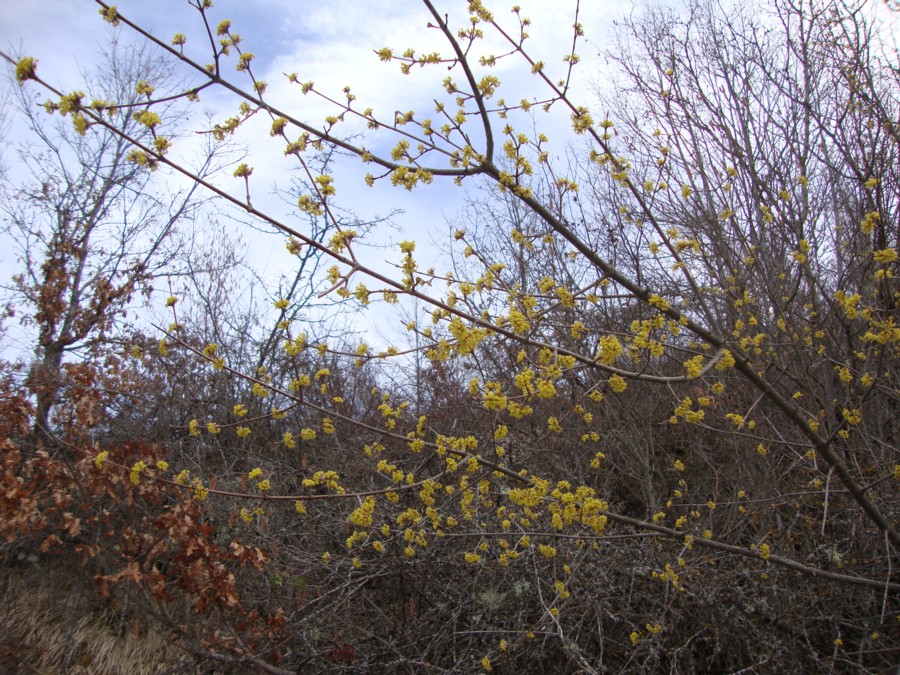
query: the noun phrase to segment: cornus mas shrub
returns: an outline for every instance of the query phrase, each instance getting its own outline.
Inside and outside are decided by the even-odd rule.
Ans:
[[[99,3],[102,18],[154,47],[192,78],[188,89],[158,97],[152,80],[134,84],[140,100],[124,104],[56,90],[29,56],[13,61],[18,82],[50,91],[47,111],[67,116],[77,134],[111,133],[129,144],[128,160],[143,172],[172,172],[283,233],[288,252],[320,263],[322,297],[366,309],[416,302],[427,311],[404,324],[410,339],[385,347],[317,334],[289,292],[272,300],[278,348],[253,363],[237,342],[184,319],[176,293],[163,301],[173,317],[170,327],[108,347],[106,372],[89,360],[69,365],[80,386],[67,386],[34,432],[29,398],[9,381],[3,509],[8,546],[81,555],[102,597],[132,598],[141,622],[179,638],[190,657],[222,669],[255,667],[265,671],[547,669],[583,672],[877,670],[895,667],[898,644],[898,548],[897,307],[897,58],[878,37],[879,22],[840,4],[778,1],[753,9],[694,2],[677,11],[646,9],[622,24],[605,57],[615,74],[590,92],[575,75],[585,43],[576,3],[566,54],[533,54],[528,48],[531,23],[521,8],[423,1],[424,25],[444,46],[433,53],[376,44],[372,58],[415,78],[439,70],[432,109],[391,113],[366,107],[349,86],[286,74],[292,97],[270,95],[249,42],[208,0],[197,0],[197,25],[166,39],[129,20],[127,8]],[[406,191],[441,182],[470,187],[470,204],[445,242],[449,269],[423,269],[410,239],[393,250],[393,275],[367,264],[367,236],[339,213],[342,185],[321,157],[337,150],[358,159],[361,181],[402,201]],[[269,136],[253,141],[295,161],[305,181],[296,206],[308,229],[274,218],[250,199],[264,190],[249,163],[237,163],[228,175],[204,175],[175,158],[162,104],[200,99],[212,88],[233,96],[234,110],[203,132],[222,142],[265,118]],[[125,444],[113,433],[122,420],[104,416],[111,392],[166,397],[166,430],[142,418]],[[568,123],[568,159],[559,159],[563,131],[551,124],[562,112]],[[308,100],[331,107],[323,120],[302,116]],[[140,134],[110,121],[124,109]]]

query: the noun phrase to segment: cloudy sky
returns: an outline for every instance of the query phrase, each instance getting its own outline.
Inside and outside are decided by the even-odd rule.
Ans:
[[[281,0],[216,0],[210,14],[213,27],[222,19],[231,19],[232,29],[244,37],[243,48],[255,54],[254,75],[268,82],[267,99],[303,120],[318,124],[332,109],[288,84],[284,74],[296,72],[301,81],[314,80],[319,88],[340,99],[343,86],[350,85],[361,108],[370,107],[389,120],[395,110],[417,110],[422,117],[433,113],[433,99],[441,95],[440,82],[448,74],[444,66],[401,75],[397,65],[381,63],[372,51],[389,45],[398,53],[411,46],[418,53],[450,51],[437,30],[427,28],[429,16],[424,5],[413,0],[331,0],[325,3]],[[83,74],[97,64],[103,43],[113,35],[92,0],[45,0],[0,3],[0,46],[5,51],[39,58],[39,74],[65,91],[83,87]],[[466,193],[440,181],[411,193],[384,183],[368,189],[360,180],[366,171],[348,163],[337,168],[338,203],[367,220],[400,209],[405,213],[395,218],[396,229],[383,228],[373,240],[384,245],[415,238],[422,263],[441,265],[438,249],[429,243],[443,238],[463,210]],[[284,160],[282,142],[269,138],[269,122],[260,116],[240,136],[254,170],[252,185],[254,204],[289,222],[298,222],[290,205],[271,195],[273,186],[287,187],[296,165]],[[204,63],[210,60],[199,13],[184,0],[161,0],[153,4],[140,0],[117,0],[118,11],[167,42],[177,31],[188,35],[187,53]],[[552,67],[555,77],[565,74],[562,57],[570,51],[576,1],[519,0],[523,16],[531,17],[529,52]],[[579,18],[588,36],[578,50],[585,61],[576,74],[578,84],[594,79],[598,69],[596,54],[608,37],[611,24],[631,5],[623,0],[582,0]],[[543,94],[536,80],[522,64],[511,59],[491,71],[504,81],[499,95],[514,100]],[[249,251],[256,266],[274,275],[288,270],[292,260],[283,253],[283,238],[252,235]],[[221,92],[204,93],[201,104],[221,119],[234,113],[237,102]],[[565,116],[540,122],[558,152],[563,152],[569,135]],[[464,0],[438,0],[437,6],[461,27],[466,20]],[[518,30],[510,1],[487,3],[513,35]],[[382,248],[366,252],[368,263],[385,270],[384,259],[400,257]],[[14,124],[8,131],[3,150],[7,166],[19,134]],[[489,34],[479,49],[497,55],[506,50],[497,37]],[[226,175],[217,181],[235,194],[243,192],[241,182]],[[388,149],[387,140],[366,137],[367,148]],[[0,249],[0,269],[4,275],[14,261]],[[131,30],[122,27],[119,39],[132,40]],[[230,71],[235,82],[247,86],[241,74]],[[361,128],[339,128],[342,133],[358,132]]]
[[[443,67],[426,69],[404,78],[395,64],[380,63],[372,50],[388,45],[398,51],[410,46],[419,53],[448,50],[438,31],[425,27],[430,17],[422,4],[413,0],[333,0],[327,3],[291,2],[284,0],[217,0],[210,14],[213,22],[231,18],[232,28],[244,37],[243,47],[256,55],[255,74],[269,83],[268,98],[301,119],[316,122],[329,112],[328,108],[287,83],[284,73],[297,72],[301,81],[313,80],[325,91],[339,97],[343,86],[351,86],[361,107],[370,107],[390,118],[394,110],[416,110],[428,115],[442,79],[448,74]],[[92,0],[42,0],[38,2],[0,3],[0,44],[5,50],[37,56],[40,75],[66,89],[73,89],[83,81],[79,70],[89,69],[97,59],[103,42],[111,35]],[[202,62],[209,61],[198,13],[184,0],[162,0],[152,5],[141,0],[119,0],[118,10],[165,41],[178,31],[189,35],[187,52]],[[549,1],[521,2],[523,14],[533,19],[529,48],[535,58],[559,66],[557,73],[564,73],[561,59],[569,50],[576,2],[571,0]],[[622,15],[623,0],[594,0],[582,3],[580,19],[593,43],[582,44],[580,54],[587,59],[578,76],[582,80],[595,75],[592,59],[605,38],[612,19]],[[515,100],[530,93],[542,93],[533,77],[524,77],[525,70],[508,63],[493,70],[505,81],[502,93]],[[235,102],[216,94],[204,95],[203,104],[219,112],[223,117],[233,113]],[[437,5],[452,18],[464,20],[464,0],[445,0]],[[510,12],[511,1],[488,3],[515,33],[516,25]],[[482,51],[499,54],[504,46],[490,34]],[[279,154],[276,141],[265,142],[259,153],[274,159]],[[232,73],[236,82],[243,83],[239,73]],[[403,194],[396,201],[407,201],[409,197]]]

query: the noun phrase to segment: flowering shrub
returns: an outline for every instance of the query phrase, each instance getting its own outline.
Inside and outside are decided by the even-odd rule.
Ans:
[[[54,402],[56,425],[28,455],[30,403],[11,387],[3,520],[10,541],[40,534],[42,553],[81,552],[102,596],[121,588],[155,602],[187,597],[199,613],[217,617],[181,637],[194,653],[269,670],[345,667],[539,668],[586,671],[735,670],[765,663],[785,671],[885,667],[897,638],[898,457],[895,416],[897,329],[897,206],[896,73],[867,56],[875,38],[859,15],[774,2],[769,17],[699,8],[682,18],[655,11],[626,23],[610,59],[623,73],[619,88],[590,108],[572,83],[584,28],[577,22],[560,68],[534,58],[525,47],[530,21],[517,6],[504,18],[474,0],[454,19],[425,0],[430,25],[447,44],[444,54],[379,48],[376,57],[408,74],[431,67],[450,71],[430,113],[399,112],[387,117],[358,105],[354,93],[286,76],[298,92],[334,108],[324,121],[307,120],[270,94],[229,20],[215,20],[211,1],[196,2],[204,35],[216,35],[206,67],[184,55],[190,32],[162,41],[101,2],[104,18],[135,30],[204,83],[180,94],[190,101],[202,88],[223,87],[235,97],[235,115],[207,130],[217,140],[240,134],[251,119],[271,117],[270,134],[307,178],[296,208],[312,224],[307,231],[252,206],[258,175],[244,162],[218,183],[172,158],[153,82],[138,82],[141,104],[132,114],[153,141],[133,139],[132,162],[144,170],[175,170],[282,232],[292,256],[309,250],[328,264],[322,293],[342,307],[419,302],[431,315],[405,323],[411,340],[382,350],[316,335],[282,291],[270,339],[259,360],[179,319],[179,297],[164,302],[174,318],[151,357],[135,337],[110,379],[153,397],[152,381],[194,395],[164,432],[150,425],[138,443],[90,443],[86,396],[103,401],[95,372]],[[393,277],[364,263],[364,235],[339,217],[340,181],[315,163],[333,149],[357,156],[373,189],[480,180],[489,194],[448,244],[453,271],[421,269],[411,240],[398,244]],[[565,110],[576,144],[569,165],[552,160],[547,136],[523,131],[530,109]],[[74,116],[78,134],[115,127],[78,95],[51,100],[47,109]],[[500,60],[529,73],[541,93],[507,94],[495,67]],[[409,353],[418,359],[414,397],[391,380]],[[45,85],[32,58],[16,68],[17,80]],[[367,127],[366,142],[339,132],[353,120]],[[489,54],[485,35],[504,43],[504,57]],[[805,50],[797,49],[789,25],[801,24]],[[764,18],[777,27],[761,37],[752,27]],[[237,178],[239,198],[222,187]]]

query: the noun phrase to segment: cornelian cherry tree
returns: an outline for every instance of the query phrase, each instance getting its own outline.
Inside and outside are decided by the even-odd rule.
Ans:
[[[198,346],[175,317],[158,342],[159,359],[193,359],[243,387],[239,402],[214,402],[180,429],[181,439],[228,457],[213,470],[109,449],[82,448],[81,470],[150,493],[158,488],[218,524],[224,537],[249,537],[259,549],[231,542],[232,560],[251,560],[263,576],[239,573],[245,592],[216,598],[229,609],[205,652],[281,673],[286,668],[546,667],[597,672],[615,670],[886,667],[897,644],[898,453],[896,420],[898,152],[896,62],[880,60],[875,25],[838,3],[774,2],[751,16],[696,2],[674,16],[650,12],[619,27],[623,42],[609,56],[620,73],[594,95],[575,86],[584,33],[576,5],[566,54],[532,54],[528,48],[529,20],[521,9],[423,1],[430,29],[446,46],[440,53],[377,45],[372,56],[414,78],[427,68],[448,71],[431,111],[381,112],[356,99],[350,83],[314,83],[287,73],[297,92],[333,109],[323,120],[304,118],[303,107],[270,98],[246,41],[209,0],[195,0],[198,29],[163,38],[130,21],[127,10],[99,2],[104,19],[132,30],[197,78],[185,99],[216,88],[235,96],[234,114],[206,131],[221,140],[266,117],[272,150],[292,158],[309,179],[297,208],[333,231],[328,243],[256,207],[254,166],[240,164],[229,179],[209,180],[170,158],[165,120],[151,90],[129,110],[153,141],[111,125],[101,109],[42,80],[33,57],[16,62],[19,82],[49,88],[82,133],[112,132],[131,144],[130,160],[145,170],[172,171],[284,233],[288,252],[329,258],[325,297],[366,307],[416,301],[431,315],[406,324],[411,340],[384,348],[322,340],[286,313],[276,320],[282,350],[252,373],[234,366],[216,341]],[[400,243],[392,276],[364,262],[365,238],[334,216],[343,187],[332,175],[316,172],[312,153],[332,147],[357,157],[371,189],[411,190],[440,181],[485,189],[451,237],[452,270],[422,269],[413,240]],[[427,360],[431,389],[413,404],[382,384],[376,371],[408,363],[412,351]],[[162,597],[168,582],[151,552],[134,545],[126,579]],[[556,162],[560,140],[541,133],[543,118],[563,111],[571,124],[567,163]],[[498,74],[519,68],[532,75],[526,91],[507,91]],[[205,570],[180,588],[190,593],[223,580]],[[341,135],[362,125],[364,136]]]

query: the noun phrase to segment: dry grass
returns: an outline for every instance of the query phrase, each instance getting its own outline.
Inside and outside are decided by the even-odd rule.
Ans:
[[[0,570],[0,671],[11,673],[90,673],[100,675],[147,675],[179,671],[177,664],[184,663],[185,653],[161,635],[149,629],[145,623],[139,623],[122,608],[114,610],[100,602],[89,580],[73,565],[42,561],[36,564],[27,563]]]

